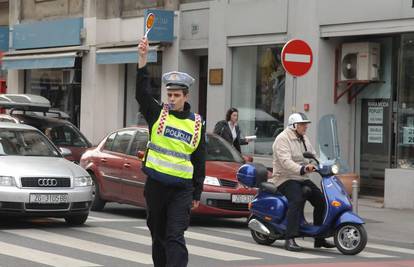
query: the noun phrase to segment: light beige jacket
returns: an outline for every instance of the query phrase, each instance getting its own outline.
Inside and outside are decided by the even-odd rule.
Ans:
[[[301,176],[300,173],[301,166],[311,162],[303,157],[303,152],[309,151],[316,155],[315,151],[306,135],[305,134],[304,139],[306,145],[307,151],[303,143],[298,137],[295,131],[287,127],[283,132],[278,135],[275,140],[272,147],[273,149],[273,175],[269,182],[273,182],[277,186],[290,179],[299,180],[309,179],[307,173]]]

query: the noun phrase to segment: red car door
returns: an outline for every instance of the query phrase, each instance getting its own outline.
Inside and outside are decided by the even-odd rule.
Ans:
[[[101,193],[111,199],[116,201],[123,202],[124,197],[122,191],[122,184],[125,176],[124,172],[125,166],[124,168],[126,154],[133,138],[135,133],[135,130],[128,129],[130,130],[122,130],[117,132],[115,137],[112,142],[111,146],[105,150],[103,150],[100,159],[100,169],[103,177]]]
[[[148,134],[146,129],[138,128],[130,147],[128,155],[125,157],[124,168],[124,180],[122,184],[122,189],[123,197],[130,203],[141,207],[145,207],[144,191],[144,187],[146,179],[146,175],[142,172],[142,161],[138,157],[138,151],[145,151],[148,139]]]

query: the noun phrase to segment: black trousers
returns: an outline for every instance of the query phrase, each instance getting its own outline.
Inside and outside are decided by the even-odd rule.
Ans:
[[[323,219],[325,207],[324,197],[320,189],[310,180],[299,181],[295,180],[289,180],[279,185],[278,190],[288,199],[287,222],[286,239],[294,238],[299,235],[299,228],[301,216],[303,212],[304,206],[307,199],[310,202],[314,208],[313,215],[313,220],[314,225],[320,225],[323,223]],[[311,188],[311,192],[306,200],[301,187],[306,185]]]
[[[145,187],[144,193],[147,205],[147,224],[151,232],[152,242],[152,256],[155,267],[183,267],[188,265],[188,253],[184,237],[184,232],[188,227],[190,219],[190,215],[192,200],[192,190],[190,189],[173,187],[167,186],[155,180],[148,177]]]

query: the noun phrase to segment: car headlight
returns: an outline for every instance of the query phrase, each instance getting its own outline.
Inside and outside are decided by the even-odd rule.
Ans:
[[[75,177],[74,180],[74,186],[77,187],[92,186],[92,180],[90,176],[84,176],[80,177]]]
[[[0,186],[16,186],[16,185],[14,177],[10,176],[0,176]]]
[[[338,165],[335,165],[335,164],[331,166],[331,170],[332,174],[336,175],[337,173],[338,175],[339,169]]]
[[[221,186],[218,178],[209,176],[206,176],[204,182],[204,184],[208,185],[217,186]]]

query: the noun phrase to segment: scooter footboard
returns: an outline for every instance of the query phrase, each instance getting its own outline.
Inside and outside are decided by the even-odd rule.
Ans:
[[[340,217],[336,220],[335,227],[336,228],[340,225],[346,223],[361,224],[365,224],[365,223],[361,217],[354,213],[350,211],[348,211],[338,216]]]

